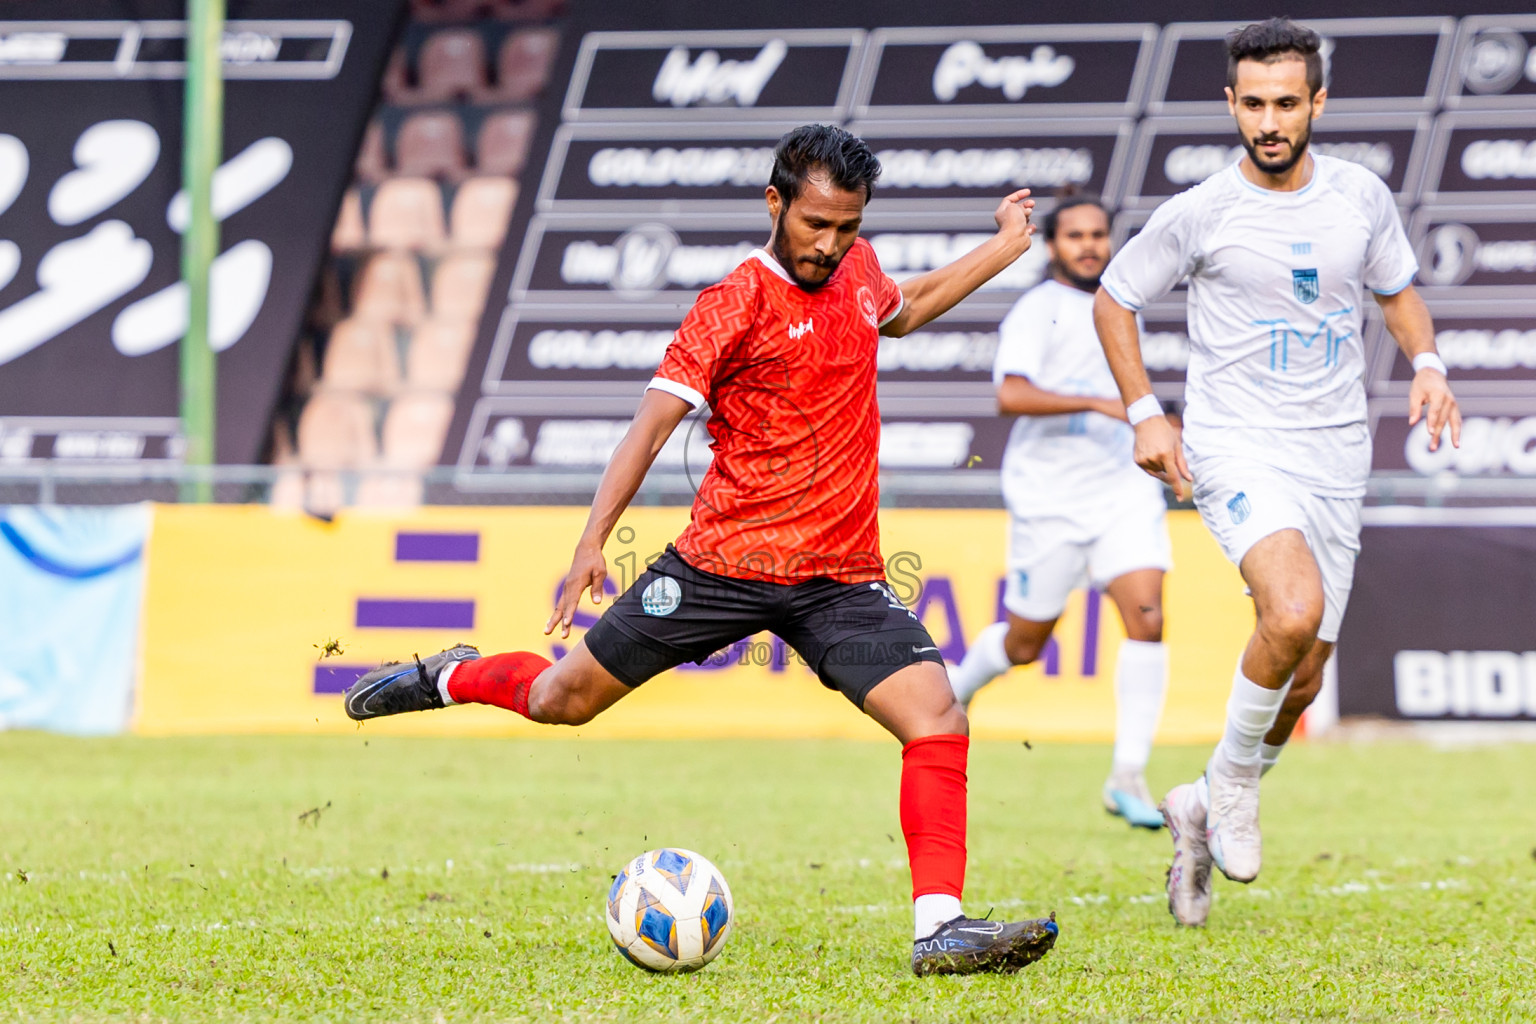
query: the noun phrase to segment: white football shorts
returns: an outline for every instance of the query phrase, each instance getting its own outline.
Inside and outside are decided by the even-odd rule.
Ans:
[[[1197,457],[1186,448],[1185,453],[1194,480],[1193,497],[1202,518],[1230,561],[1237,566],[1252,546],[1264,537],[1287,528],[1301,532],[1319,567],[1325,596],[1325,609],[1317,639],[1336,643],[1351,590],[1356,557],[1360,549],[1362,499],[1323,496],[1311,492],[1280,471],[1254,460],[1230,455]]]
[[[1100,514],[1092,517],[1043,516],[1039,517],[1012,517],[1004,605],[1013,615],[1036,622],[1052,621],[1060,616],[1073,589],[1089,585],[1100,589],[1123,574],[1144,569],[1168,570],[1172,567],[1171,544],[1166,524],[1166,506],[1160,487],[1136,487],[1107,497],[1098,507]]]

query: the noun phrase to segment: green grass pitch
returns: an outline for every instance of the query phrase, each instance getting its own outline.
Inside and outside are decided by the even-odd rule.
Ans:
[[[1161,894],[1168,838],[1128,829],[1097,808],[1106,749],[981,743],[972,750],[970,911],[1016,917],[1057,910],[1063,931],[1053,954],[1018,975],[918,980],[911,976],[908,883],[896,812],[899,755],[895,743],[416,740],[376,738],[363,731],[343,737],[79,740],[0,734],[0,1020],[669,1021],[1334,1020],[1338,1021],[1536,1020],[1536,747],[1437,750],[1412,744],[1299,746],[1265,782],[1266,869],[1249,888],[1220,881],[1209,929],[1176,931]],[[717,861],[735,890],[737,927],[720,959],[696,975],[652,977],[614,952],[600,914],[609,877],[628,857],[657,844],[691,847]],[[1159,749],[1149,774],[1157,791],[1197,773],[1205,749]]]

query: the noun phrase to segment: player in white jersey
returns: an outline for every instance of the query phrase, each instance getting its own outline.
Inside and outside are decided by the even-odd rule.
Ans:
[[[977,691],[1013,666],[1032,663],[1041,655],[1073,589],[1088,583],[1103,589],[1118,606],[1128,637],[1119,650],[1115,675],[1117,713],[1113,764],[1102,795],[1106,809],[1141,827],[1160,828],[1164,822],[1147,789],[1144,772],[1164,702],[1168,659],[1162,640],[1162,582],[1171,563],[1163,488],[1133,461],[1133,434],[1093,324],[1093,298],[1110,255],[1108,215],[1096,201],[1080,195],[1063,199],[1041,223],[1050,253],[1049,277],[1020,298],[1001,325],[994,375],[999,413],[1016,416],[1003,460],[1002,481],[1011,527],[1004,603],[1008,618],[981,631],[950,678],[956,697],[966,706]]]
[[[1373,291],[1388,330],[1416,369],[1409,400],[1409,425],[1425,419],[1433,451],[1448,425],[1452,444],[1459,444],[1460,415],[1435,348],[1432,318],[1411,285],[1418,268],[1388,188],[1374,174],[1356,165],[1307,152],[1312,123],[1326,103],[1319,36],[1285,19],[1273,19],[1230,34],[1227,99],[1247,156],[1162,206],[1106,269],[1095,305],[1096,326],[1135,431],[1137,464],[1182,492],[1190,481],[1202,518],[1249,585],[1258,623],[1235,672],[1224,733],[1200,781],[1170,791],[1163,808],[1176,847],[1168,884],[1170,910],[1181,924],[1203,925],[1209,910],[1211,865],[1235,881],[1250,882],[1261,868],[1258,785],[1320,687],[1350,592],[1371,453],[1363,384],[1362,287]],[[1185,278],[1189,281],[1188,319],[1191,342],[1182,443],[1154,400],[1140,356],[1134,312]]]

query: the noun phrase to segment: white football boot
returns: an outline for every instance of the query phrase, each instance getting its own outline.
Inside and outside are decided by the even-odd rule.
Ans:
[[[1218,749],[1209,762],[1205,775],[1209,792],[1209,808],[1207,813],[1206,840],[1213,862],[1229,880],[1247,884],[1257,877],[1261,866],[1261,835],[1259,825],[1259,787],[1262,765],[1258,761],[1250,766],[1233,764]]]
[[[1167,890],[1169,911],[1180,925],[1198,927],[1206,924],[1211,902],[1211,856],[1206,840],[1206,810],[1200,801],[1194,784],[1183,784],[1172,789],[1159,807],[1174,844],[1174,857],[1167,874]]]

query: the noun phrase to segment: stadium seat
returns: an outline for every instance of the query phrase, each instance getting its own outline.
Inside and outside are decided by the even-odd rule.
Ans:
[[[489,255],[474,253],[449,255],[440,261],[432,275],[431,294],[431,307],[435,317],[465,320],[478,320],[484,308],[487,294],[495,268],[495,260]]]
[[[423,478],[415,474],[395,472],[376,472],[363,474],[358,483],[354,504],[361,507],[406,508],[419,506],[422,502],[424,494]]]
[[[348,391],[374,396],[386,396],[398,390],[400,379],[400,360],[392,326],[387,324],[353,318],[342,321],[331,332],[326,348],[322,368],[321,385],[329,390]]]
[[[330,242],[331,251],[336,253],[356,251],[366,246],[366,234],[363,217],[360,190],[353,186],[344,193]]]
[[[480,176],[466,180],[458,188],[453,198],[450,219],[449,243],[455,248],[488,251],[495,250],[501,245],[508,227],[518,191],[517,183],[509,178]]]
[[[487,115],[477,136],[476,151],[477,170],[480,174],[516,177],[522,172],[528,155],[536,122],[534,112],[526,110],[506,110]]]
[[[380,90],[383,97],[388,103],[403,104],[412,102],[415,93],[410,84],[408,59],[404,46],[397,46],[390,55],[380,82]]]
[[[383,463],[392,468],[424,469],[437,464],[454,410],[454,400],[446,394],[409,392],[396,397],[390,404],[383,424]]]
[[[373,403],[358,395],[321,389],[316,391],[306,404],[300,416],[297,435],[299,456],[305,466],[312,469],[335,470],[362,467],[376,460],[378,450]]]
[[[353,305],[353,315],[360,318],[409,326],[419,322],[425,315],[425,300],[419,263],[413,255],[395,252],[374,254],[358,275]]]
[[[459,389],[473,344],[476,324],[474,320],[434,318],[422,323],[412,336],[406,358],[406,386],[414,390],[450,393]]]
[[[366,127],[354,166],[355,177],[360,182],[366,184],[377,184],[388,176],[389,170],[383,124],[377,119],[373,119]]]
[[[441,188],[434,182],[424,178],[394,178],[381,184],[374,196],[369,213],[369,240],[373,246],[389,249],[406,249],[427,252],[440,251],[446,243],[445,221]]]
[[[492,93],[486,96],[486,100],[513,101],[528,100],[539,94],[548,80],[551,68],[558,49],[558,31],[547,28],[530,28],[510,34],[499,48],[497,63],[497,83]]]
[[[435,32],[423,43],[417,58],[417,88],[413,98],[418,102],[438,102],[461,98],[470,99],[484,94],[487,90],[485,41],[478,31],[468,28],[450,28]]]
[[[463,126],[458,116],[450,111],[431,111],[413,114],[403,122],[396,137],[395,150],[395,169],[400,175],[457,181],[467,173]]]

